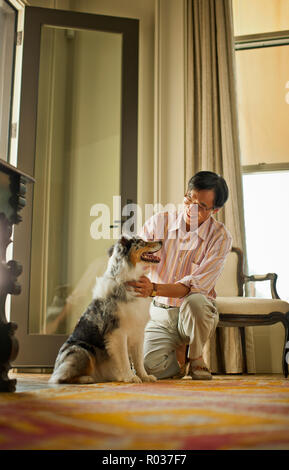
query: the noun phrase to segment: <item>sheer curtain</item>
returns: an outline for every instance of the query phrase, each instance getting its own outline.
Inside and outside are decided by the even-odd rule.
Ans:
[[[238,133],[238,124],[236,100],[234,42],[231,0],[188,0],[188,40],[187,49],[188,53],[187,62],[188,66],[186,112],[186,182],[196,172],[202,170],[214,171],[223,175],[227,182],[230,193],[229,200],[217,216],[218,220],[223,221],[233,236],[233,245],[239,247],[245,252],[245,242],[244,219],[242,185],[240,163],[240,151]],[[221,335],[225,356],[225,365],[227,373],[238,373],[243,371],[243,363],[239,330],[235,328],[222,328]],[[246,328],[247,367],[249,372],[255,372],[253,333],[251,328]],[[206,359],[213,372],[217,372],[215,336],[206,350]]]

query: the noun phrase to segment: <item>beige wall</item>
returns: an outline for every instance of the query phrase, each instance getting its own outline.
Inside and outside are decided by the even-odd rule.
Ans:
[[[176,204],[182,203],[186,183],[184,179],[184,168],[185,148],[184,144],[185,130],[185,73],[186,63],[185,59],[186,51],[185,35],[186,31],[186,2],[182,0],[158,0],[156,4],[156,19],[155,76],[155,200],[163,204],[171,203]]]

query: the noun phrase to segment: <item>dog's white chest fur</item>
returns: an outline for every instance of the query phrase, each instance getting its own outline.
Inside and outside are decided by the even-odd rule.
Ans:
[[[129,303],[119,303],[118,308],[118,312],[120,323],[120,328],[122,328],[126,331],[128,335],[136,335],[138,329],[142,332],[149,319],[149,308],[150,300],[143,298],[137,298]]]

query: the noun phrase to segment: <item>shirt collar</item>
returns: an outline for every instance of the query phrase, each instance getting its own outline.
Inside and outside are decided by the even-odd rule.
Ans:
[[[184,226],[184,221],[183,216],[184,212],[182,210],[178,215],[177,211],[176,213],[168,213],[169,221],[168,227],[168,231],[172,231],[182,229]],[[171,217],[171,222],[170,220]]]
[[[198,227],[198,236],[204,240],[207,238],[209,230],[214,219],[211,215],[209,218]]]
[[[187,233],[185,229],[184,212],[185,211],[181,211],[177,216],[178,217],[174,216],[172,221],[169,225],[168,231],[181,230]],[[211,224],[213,221],[213,219],[211,215],[207,220],[200,225],[193,233],[197,232],[198,236],[204,240],[205,240],[208,234]]]

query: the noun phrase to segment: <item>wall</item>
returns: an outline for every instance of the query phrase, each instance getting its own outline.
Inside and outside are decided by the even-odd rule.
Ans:
[[[163,204],[172,203],[177,204],[182,202],[186,183],[184,179],[185,139],[185,97],[186,43],[185,39],[186,29],[186,2],[182,0],[159,0],[157,4],[156,17],[156,38],[155,61],[156,65],[155,78],[155,172],[155,200]]]

